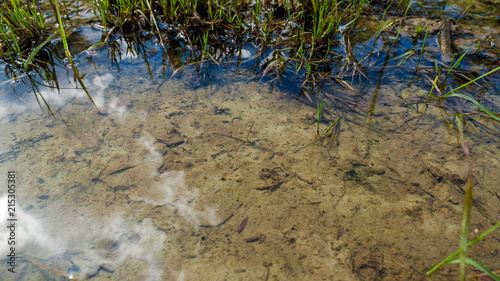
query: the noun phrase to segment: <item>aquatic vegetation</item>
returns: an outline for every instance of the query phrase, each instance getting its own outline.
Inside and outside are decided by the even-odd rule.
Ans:
[[[274,51],[269,54],[268,57],[261,61],[260,65],[259,63],[259,68],[263,69],[262,77],[266,76],[268,73],[272,72],[280,81],[281,82],[282,75],[285,70],[287,66],[288,59],[287,55],[282,51],[284,50],[280,50],[278,51]]]
[[[296,71],[300,70],[306,61],[317,64],[318,57],[326,57],[330,51],[330,43],[342,28],[344,30],[353,26],[367,4],[365,1],[309,0],[303,0],[296,2],[289,0],[277,3],[238,1],[221,0],[217,1],[196,1],[188,0],[155,2],[153,6],[147,1],[120,1],[116,2],[95,0],[93,8],[110,34],[117,31],[126,32],[133,30],[148,30],[156,35],[162,41],[173,36],[182,40],[192,49],[199,48],[203,49],[206,55],[207,42],[211,41],[215,42],[220,41],[220,34],[225,33],[225,41],[229,40],[234,43],[244,40],[255,40],[260,46],[262,53],[270,45],[279,46],[280,53],[287,54],[280,58],[284,65],[289,61],[296,63]],[[202,31],[205,35],[202,40],[193,41],[192,37]]]
[[[0,57],[11,64],[26,69],[29,63],[33,58],[56,34],[49,36],[49,32],[46,25],[45,14],[41,12],[41,8],[37,1],[27,2],[15,0],[3,1],[0,11]]]
[[[65,30],[64,31],[65,26],[63,23],[60,11],[59,10],[58,3],[51,2],[51,3],[56,14],[56,17],[58,21],[59,25],[59,29],[64,47],[66,57],[68,60],[73,72],[75,78],[79,83],[82,88],[85,92],[87,96],[94,106],[95,106],[95,104],[90,94],[82,80],[82,78],[79,73],[78,69],[74,63],[71,54],[67,40]],[[99,111],[97,107],[95,108]],[[50,112],[50,108],[49,106],[49,110]],[[51,110],[51,114],[53,114],[52,112]]]
[[[456,97],[472,102],[475,105],[488,116],[496,121],[500,121],[500,118],[495,114],[489,110],[483,105],[478,101],[464,94],[456,93],[455,92],[467,86],[500,70],[500,67],[498,67],[486,73],[485,73],[480,76],[465,83],[460,86],[453,89],[443,94],[439,95],[435,95],[432,93],[434,89],[438,82],[439,75],[435,78],[432,84],[432,87],[429,93],[428,98],[428,102],[432,100],[445,100],[449,98]],[[430,98],[430,97],[434,95],[434,98]]]
[[[321,134],[319,132],[319,130],[320,122],[323,108],[324,104],[324,103],[322,100],[320,104],[318,101],[317,116],[317,135]]]
[[[193,54],[193,58],[189,63],[196,63],[209,58],[216,63],[222,59],[216,53],[220,53],[220,48],[210,48],[216,45],[227,45],[253,41],[260,49],[260,54],[265,54],[271,51],[271,55],[263,56],[260,64],[263,77],[270,73],[275,74],[279,81],[289,68],[294,69],[295,74],[304,77],[303,85],[322,80],[330,74],[331,67],[327,65],[343,56],[331,50],[338,37],[349,39],[349,32],[355,25],[368,3],[363,0],[354,1],[316,0],[285,1],[276,3],[221,0],[215,1],[196,1],[188,0],[151,2],[142,0],[136,1],[125,0],[117,1],[94,0],[92,4],[92,10],[105,28],[102,39],[87,50],[97,51],[104,47],[113,48],[113,36],[117,34],[126,38],[130,34],[144,38],[155,36],[163,48],[175,41],[182,42],[188,51],[195,52],[202,50],[199,54]],[[50,46],[50,42],[59,35],[66,51],[68,47],[65,40],[66,35],[60,27],[63,23],[61,14],[55,12],[53,3],[51,6],[58,24],[57,31],[49,37],[46,33],[43,42],[28,51],[24,65],[27,66],[45,46]],[[349,41],[345,47],[348,57],[348,64],[354,65],[355,70],[364,75],[362,67],[353,54],[353,49]],[[37,7],[39,23],[44,25],[45,30],[52,30],[53,26],[45,27],[46,18],[42,16],[47,7]],[[335,81],[344,86],[351,87],[349,83],[344,81],[340,75],[335,75]],[[173,68],[178,68],[167,57],[168,64]],[[47,61],[42,58],[41,63]],[[251,72],[260,70],[256,68]]]
[[[470,242],[468,242],[472,205],[473,192],[472,173],[472,164],[469,149],[465,143],[464,139],[463,120],[457,116],[456,119],[459,130],[459,138],[468,162],[469,169],[469,173],[465,188],[463,215],[460,239],[460,246],[458,250],[438,264],[429,270],[426,274],[429,276],[444,265],[452,263],[460,263],[460,280],[462,281],[466,280],[467,265],[472,266],[482,271],[495,280],[500,281],[500,277],[493,273],[487,268],[471,258],[467,257],[467,252],[468,248],[485,237],[500,226],[500,223],[498,223],[486,231]],[[455,258],[456,254],[460,257]]]
[[[467,160],[469,169],[469,173],[465,187],[462,224],[460,238],[460,246],[458,250],[428,271],[427,274],[429,276],[444,265],[452,263],[460,263],[460,280],[466,280],[467,265],[477,268],[495,280],[500,280],[500,277],[478,262],[468,257],[467,254],[468,247],[483,239],[485,236],[500,226],[500,223],[498,223],[478,237],[470,242],[468,242],[471,215],[473,194],[472,171],[472,164],[470,152],[464,140],[464,114],[457,112],[455,118],[458,129],[459,139]],[[443,94],[437,87],[436,89],[442,94],[436,95],[432,93],[438,82],[441,73],[440,68],[436,67],[437,74],[435,78],[432,82],[432,86],[428,96],[427,102],[432,100],[443,101],[455,97],[472,102],[478,108],[489,117],[497,121],[500,121],[499,117],[488,109],[477,100],[465,94],[455,93],[459,90],[467,86],[500,70],[500,66]],[[449,68],[444,79],[446,81],[449,74],[457,68],[469,50],[466,50]],[[455,258],[456,254],[460,257]]]
[[[333,141],[334,136],[337,131],[333,132],[332,133],[332,128],[337,125],[339,124],[340,116],[335,119],[327,128],[320,132],[320,125],[322,117],[323,109],[324,105],[324,101],[319,102],[318,100],[317,105],[317,112],[316,119],[317,117],[316,128],[316,132],[315,141],[307,146],[305,147],[313,146],[313,147],[326,137],[330,136]]]
[[[452,263],[456,263],[460,262],[460,258],[454,258],[459,254],[464,252],[462,246],[461,248],[450,255],[438,264],[431,268],[426,274],[430,277],[432,275],[443,266]],[[500,280],[500,277],[499,277],[491,271],[477,262],[469,258],[466,258],[465,261],[466,264],[473,266],[484,272],[488,275],[495,280]],[[484,232],[474,239],[467,243],[467,247],[470,247],[482,240],[488,235],[500,227],[500,223],[497,223]]]

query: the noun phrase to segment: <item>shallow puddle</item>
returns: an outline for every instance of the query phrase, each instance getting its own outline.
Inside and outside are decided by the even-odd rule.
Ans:
[[[423,116],[415,106],[398,106],[398,92],[388,87],[379,96],[378,106],[370,120],[368,104],[361,104],[357,112],[346,112],[334,135],[317,141],[315,109],[292,99],[265,84],[229,80],[225,85],[189,89],[183,79],[154,84],[140,75],[117,81],[111,74],[87,78],[95,96],[101,97],[107,114],[100,114],[83,99],[75,98],[55,112],[56,118],[45,117],[35,110],[8,109],[2,120],[2,174],[12,169],[17,173],[18,257],[17,280],[39,280],[56,278],[56,273],[38,268],[21,258],[36,258],[46,264],[75,276],[82,276],[101,264],[110,263],[116,270],[112,273],[101,270],[94,280],[133,280],[190,280],[202,275],[213,280],[272,280],[311,279],[364,280],[393,276],[405,280],[418,278],[429,267],[457,248],[464,186],[468,169],[452,125],[444,123],[438,107],[430,107]],[[472,153],[475,182],[475,206],[472,222],[473,236],[487,229],[495,219],[489,211],[498,211],[498,136],[482,137],[484,128],[471,126],[466,129],[475,137],[465,136]],[[493,268],[498,258],[496,233],[471,249],[478,259]],[[335,111],[326,112],[319,129],[325,129],[338,115]],[[240,224],[247,216],[248,220],[244,229]],[[344,91],[343,98],[355,94]],[[63,91],[60,96],[72,96]]]
[[[359,39],[355,52],[360,58],[374,50],[370,83],[358,83],[355,90],[338,84],[311,97],[296,99],[299,92],[290,85],[247,74],[233,63],[188,65],[166,80],[160,59],[154,56],[159,47],[148,50],[155,59],[146,65],[132,52],[123,52],[117,68],[105,51],[80,56],[80,71],[99,111],[92,105],[83,91],[61,78],[61,91],[42,90],[40,94],[52,108],[54,117],[40,110],[34,95],[2,96],[0,147],[0,172],[6,183],[8,171],[16,171],[16,275],[7,271],[9,258],[2,257],[1,280],[58,280],[62,278],[101,280],[225,280],[421,280],[428,269],[458,249],[464,192],[469,166],[463,151],[454,114],[455,109],[474,110],[473,106],[457,101],[423,103],[431,86],[420,78],[410,83],[398,65],[399,60],[384,60],[385,40]],[[471,153],[474,195],[470,240],[490,228],[500,210],[500,164],[498,122],[479,117],[466,123],[464,141]],[[499,232],[494,232],[471,248],[471,256],[490,269],[498,269]],[[498,85],[492,85],[484,94],[487,107],[498,113]],[[434,276],[434,280],[456,279],[458,266],[448,266]],[[431,63],[439,47],[434,33],[422,64]],[[2,221],[7,223],[7,191],[1,190]],[[250,45],[240,51],[249,62],[256,51]],[[316,101],[324,101],[323,113],[318,124]],[[402,33],[403,46],[411,46],[411,34]],[[1,253],[9,253],[5,239],[0,245]],[[91,45],[96,35],[84,28]],[[407,49],[398,47],[392,56],[403,55]],[[415,56],[405,62],[410,65],[418,63]],[[10,234],[4,226],[1,238]],[[4,83],[4,92],[13,91]],[[290,74],[284,81],[292,81]]]

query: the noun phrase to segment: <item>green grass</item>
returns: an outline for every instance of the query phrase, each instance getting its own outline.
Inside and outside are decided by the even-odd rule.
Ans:
[[[320,58],[326,56],[324,50],[329,48],[331,42],[339,32],[340,24],[351,29],[367,4],[364,0],[348,1],[326,0],[301,0],[297,1],[287,0],[273,4],[260,0],[255,1],[241,0],[216,0],[212,1],[192,0],[163,0],[155,2],[152,6],[147,0],[127,0],[117,1],[93,0],[93,9],[108,30],[127,32],[133,30],[148,30],[152,32],[162,41],[165,35],[158,27],[160,23],[166,23],[177,28],[191,45],[192,34],[204,33],[209,35],[224,33],[237,43],[249,36],[256,39],[263,51],[271,44],[283,46],[283,50],[290,53],[289,57],[293,57],[297,70],[301,70],[306,61],[314,64]],[[206,51],[209,38],[197,41],[197,46]],[[284,30],[289,34],[285,40],[281,35]]]
[[[90,94],[82,80],[82,76],[80,76],[78,69],[74,63],[72,57],[67,40],[65,30],[65,26],[63,22],[59,7],[59,3],[52,0],[51,3],[56,15],[56,19],[58,20],[59,28],[60,33],[64,48],[66,57],[67,58],[72,69],[74,77],[85,92],[87,96],[94,106],[96,106]],[[100,110],[96,107],[98,111]],[[52,116],[54,114],[51,112]],[[50,106],[49,109],[50,111]]]
[[[279,55],[264,73],[272,72],[280,76],[289,67],[294,68],[296,74],[304,72],[307,79],[311,79],[311,73],[318,69],[328,58],[332,42],[338,34],[341,26],[345,30],[352,28],[367,5],[365,0],[346,1],[330,0],[286,0],[279,2],[240,0],[163,0],[156,1],[139,0],[92,0],[90,4],[94,13],[106,30],[101,41],[90,47],[96,49],[109,46],[110,40],[116,33],[127,34],[143,34],[147,32],[157,37],[161,45],[165,48],[171,38],[173,29],[189,48],[195,51],[201,49],[201,60],[212,58],[210,42],[218,42],[221,34],[234,44],[240,43],[246,40],[255,40],[262,53],[266,52],[270,47],[280,49]],[[59,3],[59,12],[54,11],[54,5],[39,6],[36,2],[12,1],[2,3],[3,9],[0,13],[0,57],[21,72],[41,61],[36,59],[38,55],[54,39],[60,37],[64,45],[66,35],[59,25],[64,24],[62,12],[67,9],[65,2]],[[169,26],[172,30],[166,31],[164,26]],[[56,18],[47,22],[48,16]],[[65,13],[64,17],[67,22],[69,16]],[[72,65],[71,58],[66,55]]]
[[[471,258],[467,257],[467,252],[468,248],[485,238],[488,235],[495,230],[500,227],[500,223],[496,224],[473,240],[468,243],[468,238],[472,205],[472,196],[473,190],[472,177],[469,176],[466,186],[466,190],[464,204],[464,210],[462,224],[462,228],[460,236],[460,244],[459,249],[450,255],[438,264],[432,267],[426,274],[429,276],[433,275],[439,269],[448,264],[460,263],[460,280],[466,280],[466,266],[469,265],[478,269],[490,276],[493,280],[500,281],[500,277],[493,273],[487,268]],[[463,138],[463,130],[460,129],[461,138]],[[455,258],[458,254],[459,258]]]
[[[48,43],[47,38],[50,38],[46,25],[44,13],[39,12],[41,8],[36,1],[26,1],[12,0],[10,1],[5,1],[1,4],[0,15],[0,57],[7,62],[20,67],[26,68],[29,63],[34,56],[33,53],[37,54],[43,46]]]
[[[63,20],[68,15],[63,15],[61,11],[65,11],[66,7],[65,2],[61,3],[51,0],[43,7],[35,1],[21,2],[17,0],[3,2],[0,12],[0,56],[7,64],[8,68],[13,69],[13,71],[8,71],[14,79],[27,77],[31,83],[34,94],[39,105],[43,102],[46,106],[50,114],[54,115],[49,105],[40,93],[36,80],[31,77],[35,74],[29,72],[32,70],[40,77],[45,80],[47,87],[59,89],[56,72],[53,67],[54,63],[52,56],[53,50],[49,50],[49,59],[45,58],[37,59],[37,56],[41,53],[44,48],[51,46],[50,42],[58,36],[59,36],[63,44],[65,52],[65,57],[67,58],[75,79],[86,93],[90,101],[93,103],[92,97],[86,88],[72,58],[67,40],[65,28],[66,24]],[[51,13],[56,21],[57,25],[48,26],[47,13]]]
[[[459,139],[467,160],[469,169],[468,178],[466,183],[463,208],[463,214],[459,244],[459,249],[451,255],[446,258],[427,272],[427,275],[430,276],[435,273],[438,269],[448,264],[458,263],[460,267],[459,273],[460,281],[466,281],[467,265],[478,269],[490,276],[493,280],[500,281],[500,277],[495,274],[478,262],[468,257],[467,252],[469,247],[481,240],[494,230],[500,227],[500,223],[498,223],[469,243],[468,239],[469,235],[472,206],[473,193],[472,172],[472,162],[469,148],[467,146],[464,139],[464,119],[462,114],[458,113],[455,117],[458,129]],[[490,111],[476,100],[464,94],[454,93],[467,86],[500,70],[500,66],[440,96],[436,96],[434,99],[439,100],[443,100],[455,97],[472,102],[482,111],[495,121],[500,121],[499,117]],[[448,74],[454,69],[458,67],[468,50],[450,67]],[[439,74],[434,81],[429,96],[432,94],[432,90],[439,77]],[[458,255],[458,258],[454,258]]]
[[[460,265],[459,276],[461,281],[466,281],[467,266],[475,267],[488,275],[494,280],[500,281],[500,277],[496,275],[478,262],[468,257],[467,253],[470,246],[481,240],[487,235],[499,227],[500,223],[498,223],[475,239],[470,242],[468,240],[472,207],[473,192],[472,173],[472,162],[469,148],[467,146],[464,139],[464,117],[462,113],[458,112],[455,117],[458,129],[459,139],[467,160],[469,169],[468,178],[465,187],[465,191],[463,209],[463,214],[459,246],[458,250],[438,264],[430,269],[427,273],[428,276],[432,275],[440,268],[448,264],[458,263]],[[440,95],[433,94],[433,91],[438,82],[442,69],[435,65],[436,76],[432,83],[431,89],[429,93],[427,102],[434,100],[440,101],[447,100],[451,98],[458,98],[463,100],[472,102],[478,108],[478,112],[482,112],[495,121],[500,121],[499,117],[488,109],[477,100],[465,94],[456,92],[500,70],[500,66],[491,70],[447,92]],[[469,51],[468,48],[450,67],[445,76],[443,85],[451,72],[455,71]],[[454,258],[458,255],[458,258]]]
[[[500,66],[476,78],[471,80],[468,82],[445,93],[440,96],[436,96],[433,98],[431,98],[433,89],[437,83],[439,76],[436,76],[431,89],[428,96],[428,101],[435,100],[444,100],[455,97],[472,102],[475,105],[483,112],[488,116],[496,121],[500,121],[500,117],[499,117],[488,109],[478,101],[464,94],[457,93],[455,92],[467,86],[500,70]]]

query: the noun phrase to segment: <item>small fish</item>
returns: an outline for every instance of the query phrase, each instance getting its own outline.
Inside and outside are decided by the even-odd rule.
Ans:
[[[243,219],[243,220],[240,224],[236,230],[236,232],[241,233],[244,229],[247,224],[248,220],[248,215],[247,217]]]
[[[134,165],[132,166],[127,166],[123,168],[121,168],[108,174],[108,176],[115,175],[123,172],[136,167],[140,165]]]
[[[344,229],[342,225],[340,225],[338,231],[337,236],[337,240],[341,237],[344,231]]]
[[[176,146],[184,143],[184,140],[180,140],[172,142],[169,142],[161,138],[156,138],[156,142],[158,143],[162,143],[166,145],[168,147],[174,147]]]
[[[244,240],[249,243],[258,242],[260,244],[262,244],[264,241],[266,237],[265,235],[261,234],[260,235],[251,237]]]
[[[255,237],[251,237],[246,239],[245,238],[246,242],[250,243],[258,241],[261,237],[262,236],[253,236]]]

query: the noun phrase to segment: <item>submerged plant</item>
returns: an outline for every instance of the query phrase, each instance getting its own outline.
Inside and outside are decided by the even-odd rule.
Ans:
[[[319,136],[320,132],[319,134],[320,119],[321,121],[322,112],[324,104],[324,103],[322,100],[320,104],[319,100],[317,104],[318,105],[317,110],[317,135]]]
[[[449,66],[445,76],[444,81],[440,82],[439,80],[442,73],[443,73],[441,67],[440,68],[435,60],[435,68],[436,76],[433,80],[426,75],[427,79],[432,83],[432,87],[428,94],[426,103],[433,100],[444,101],[454,97],[470,101],[489,117],[497,121],[500,121],[500,117],[495,114],[489,110],[477,100],[474,99],[464,94],[456,93],[457,91],[466,87],[474,83],[483,78],[487,77],[496,72],[500,70],[500,65],[493,69],[473,79],[468,79],[469,81],[445,93],[445,89],[440,89],[439,85],[446,85],[446,81],[448,77],[451,73],[455,72],[458,67],[470,50],[471,49],[467,49],[461,56],[456,59],[454,63]],[[433,93],[434,89],[437,89],[438,95]],[[423,47],[421,52],[422,54]]]

